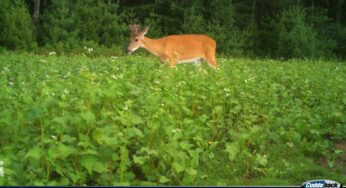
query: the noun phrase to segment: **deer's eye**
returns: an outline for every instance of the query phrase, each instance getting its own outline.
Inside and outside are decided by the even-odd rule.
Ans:
[[[138,40],[136,37],[135,41],[137,42]]]

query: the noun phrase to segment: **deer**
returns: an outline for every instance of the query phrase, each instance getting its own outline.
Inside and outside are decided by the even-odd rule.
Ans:
[[[130,30],[132,31],[129,44],[127,48],[129,54],[131,54],[139,48],[144,48],[150,53],[159,58],[161,63],[168,62],[170,67],[174,68],[177,64],[184,63],[191,63],[203,60],[207,62],[209,66],[213,68],[217,68],[216,57],[215,59],[216,47],[216,41],[212,38],[206,35],[198,34],[191,34],[171,35],[167,36],[157,39],[153,39],[145,36],[148,32],[150,26],[146,26],[142,31],[140,26],[136,24],[131,24],[133,25],[129,25]]]

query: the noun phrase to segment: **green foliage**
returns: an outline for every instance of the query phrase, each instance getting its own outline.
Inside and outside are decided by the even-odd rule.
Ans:
[[[68,45],[72,45],[78,41],[78,29],[79,28],[75,27],[76,13],[71,9],[73,1],[65,1],[53,0],[48,10],[45,10],[43,18],[43,28],[46,34],[44,38],[44,43],[49,44],[55,46],[66,46],[66,48],[72,48]]]
[[[12,50],[33,49],[35,46],[35,41],[33,37],[33,26],[31,18],[27,8],[23,0],[4,0],[0,2],[0,45]]]
[[[68,49],[84,46],[82,41],[92,41],[100,45],[104,45],[110,47],[114,45],[120,46],[125,44],[124,34],[128,27],[122,22],[122,17],[119,13],[117,4],[109,1],[109,2],[89,0],[87,1],[52,1],[51,8],[45,11],[44,22],[44,28],[46,33],[48,34],[45,39],[45,43],[57,46],[63,46]]]
[[[331,23],[332,24],[325,25],[323,31],[325,32],[323,33],[325,37],[333,42],[335,46],[327,51],[333,50],[334,54],[335,54],[339,57],[345,58],[346,50],[346,46],[344,45],[346,42],[346,27],[343,25],[339,24],[335,24]],[[326,43],[322,44],[327,47],[330,46],[328,42],[330,41],[323,41]]]
[[[226,1],[216,0],[218,1],[213,1],[210,6],[212,6],[214,10],[218,9],[222,12],[216,11],[212,11],[210,17],[212,18],[210,22],[208,24],[208,30],[210,34],[211,35],[215,38],[218,43],[217,48],[219,50],[234,50],[234,46],[232,46],[233,42],[232,41],[234,30],[234,19],[235,21],[234,14],[235,14],[233,5],[232,1]],[[223,41],[220,45],[219,41]]]
[[[182,29],[184,33],[194,33],[201,34],[205,33],[206,29],[206,26],[205,19],[202,14],[202,7],[198,6],[198,4],[192,4],[192,5],[187,8],[187,9],[184,13],[184,21],[182,25]]]
[[[0,58],[0,126],[1,133],[0,154],[5,174],[0,180],[0,185],[16,185],[20,184],[41,185],[204,185],[245,184],[249,182],[267,178],[275,179],[282,184],[299,184],[307,179],[328,175],[332,179],[341,182],[345,181],[344,170],[337,159],[343,152],[335,149],[335,144],[345,139],[346,68],[344,63],[328,62],[305,62],[297,61],[283,62],[267,60],[226,59],[218,58],[219,70],[212,70],[206,66],[180,65],[174,70],[150,58],[137,56],[123,57],[106,57],[90,58],[85,55],[71,56],[41,56],[29,54],[17,54],[5,52]],[[328,161],[329,166],[321,167],[315,163],[322,158]]]
[[[294,6],[286,10],[284,10],[280,16],[276,26],[277,38],[277,56],[282,57],[288,58],[293,57],[297,58],[312,57],[316,56],[316,52],[318,49],[318,44],[317,33],[314,31],[312,26],[307,23],[306,18],[306,11],[302,7],[298,6]]]
[[[340,0],[333,3],[325,3],[321,0],[311,1],[305,0],[299,1],[279,0],[216,0],[212,1],[204,0],[175,1],[167,0],[140,1],[90,0],[77,0],[73,1],[65,0],[35,1],[21,0],[10,1],[5,0],[1,2],[0,14],[2,18],[0,22],[0,49],[8,49],[13,50],[22,49],[38,51],[50,50],[59,53],[83,53],[83,49],[90,43],[96,44],[95,49],[103,49],[107,56],[111,50],[116,49],[117,54],[126,47],[130,32],[127,25],[135,23],[151,27],[147,37],[160,38],[168,35],[192,33],[209,35],[217,40],[217,53],[227,56],[253,56],[282,58],[322,58],[327,59],[345,57],[345,18],[342,14],[345,2]],[[29,14],[40,13],[35,16],[33,25]],[[38,10],[35,2],[41,2]],[[37,44],[40,48],[36,48]]]
[[[277,41],[277,56],[287,58],[326,58],[333,57],[333,51],[336,47],[335,39],[328,34],[326,27],[329,23],[327,18],[323,12],[317,15],[318,14],[308,17],[305,9],[300,6],[295,6],[283,11],[278,20],[275,26],[276,37]]]
[[[209,21],[207,27],[207,32],[216,39],[218,45],[217,46],[218,51],[225,54],[230,54],[233,56],[238,56],[243,55],[243,51],[245,47],[247,39],[247,33],[242,31],[235,25],[235,21],[236,17],[235,8],[233,2],[229,0],[217,0],[215,1],[211,1],[210,6],[212,10],[218,10],[216,11],[211,11]]]

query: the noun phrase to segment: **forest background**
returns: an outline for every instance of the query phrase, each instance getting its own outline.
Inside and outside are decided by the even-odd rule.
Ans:
[[[346,5],[345,0],[213,0],[178,0],[174,1],[168,0],[140,0],[136,1],[122,0],[1,0],[0,4],[0,50],[22,50],[39,52],[53,50],[59,53],[77,53],[86,48],[95,49],[94,55],[120,54],[125,53],[125,48],[129,40],[130,31],[128,25],[134,23],[139,23],[144,26],[150,26],[149,37],[158,38],[172,34],[195,33],[206,34],[215,38],[218,43],[217,49],[219,54],[235,57],[242,57],[246,56],[255,57],[283,58],[287,59],[296,58],[322,58],[326,59],[345,58],[346,54],[346,19],[344,12]]]

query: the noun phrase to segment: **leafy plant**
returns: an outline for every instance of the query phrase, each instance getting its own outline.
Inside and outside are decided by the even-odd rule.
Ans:
[[[306,180],[306,177],[313,178],[333,174],[333,179],[340,182],[345,181],[342,169],[337,168],[342,151],[333,149],[337,143],[345,139],[345,75],[346,68],[344,63],[315,61],[305,62],[292,60],[288,62],[268,60],[230,59],[218,58],[219,70],[215,71],[206,66],[180,65],[173,69],[159,63],[150,57],[141,56],[117,57],[97,57],[91,58],[86,55],[65,56],[5,53],[0,58],[0,129],[2,134],[0,141],[0,159],[3,163],[4,176],[0,178],[1,185],[16,185],[20,184],[41,185],[187,185],[246,184],[268,178],[276,179],[276,182],[296,184]],[[315,163],[322,159],[326,160],[329,165],[322,167]]]

